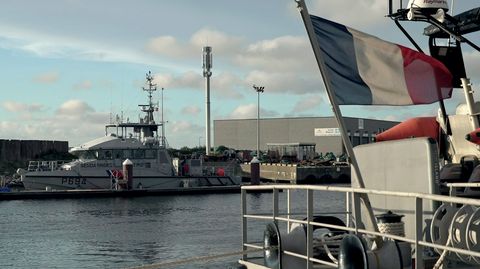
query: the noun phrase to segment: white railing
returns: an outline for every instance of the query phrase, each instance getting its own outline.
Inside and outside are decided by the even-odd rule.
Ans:
[[[54,160],[56,161],[30,161],[27,169],[29,172],[36,171],[50,171],[59,170],[63,164],[64,164],[70,161],[58,160]]]
[[[480,207],[480,200],[431,194],[375,190],[371,189],[332,186],[292,185],[266,185],[262,186],[243,186],[241,192],[242,226],[242,247],[244,252],[250,249],[263,249],[263,245],[253,242],[248,242],[248,219],[265,220],[277,222],[286,222],[288,227],[293,223],[297,223],[306,225],[307,237],[307,248],[306,255],[284,251],[283,255],[290,255],[302,258],[308,261],[307,266],[308,269],[313,268],[314,263],[321,264],[332,267],[339,267],[335,262],[319,260],[312,257],[313,249],[313,230],[314,226],[340,230],[368,235],[381,237],[410,243],[415,251],[415,268],[420,269],[424,269],[424,247],[428,247],[475,257],[480,257],[480,252],[457,248],[446,245],[435,244],[424,240],[423,235],[423,221],[424,215],[423,208],[424,200],[436,201],[446,203],[460,205],[468,205]],[[408,198],[412,200],[412,206],[415,210],[415,234],[414,238],[381,233],[361,228],[360,221],[361,216],[360,195],[373,195],[392,196]],[[314,202],[314,193],[318,191],[344,193],[348,199],[346,201],[347,227],[323,223],[313,222]],[[247,212],[247,191],[254,190],[272,190],[273,194],[272,213],[268,215]],[[305,220],[296,219],[291,217],[298,215],[291,212],[290,190],[302,190],[306,192],[306,202],[307,211],[305,215]],[[286,190],[286,203],[287,213],[279,213],[279,195],[282,190]],[[469,187],[480,187],[479,183],[468,184]],[[243,254],[243,260],[248,260],[247,254]],[[353,219],[352,225],[348,225],[350,219]],[[458,183],[454,187],[462,187]],[[349,211],[351,207],[352,212]]]

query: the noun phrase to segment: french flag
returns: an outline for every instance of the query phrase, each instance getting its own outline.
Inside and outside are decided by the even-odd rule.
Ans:
[[[402,46],[385,41],[334,22],[316,16],[310,15],[318,43],[322,53],[331,87],[339,105],[401,105],[428,104],[451,97],[452,89],[452,76],[449,70],[439,61],[434,58]]]

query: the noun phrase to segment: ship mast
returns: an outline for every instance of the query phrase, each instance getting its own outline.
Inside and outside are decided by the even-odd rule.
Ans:
[[[153,137],[155,133],[153,132],[157,130],[157,126],[154,119],[154,111],[158,111],[158,105],[155,105],[152,101],[152,95],[157,89],[157,85],[153,83],[153,77],[150,70],[146,75],[147,88],[142,87],[143,91],[148,92],[148,104],[144,105],[138,105],[141,107],[141,111],[146,113],[145,117],[140,119],[140,124],[145,125],[141,127],[141,136],[144,138]]]
[[[152,99],[152,93],[157,90],[157,86],[153,82],[153,76],[151,75],[151,71],[149,71],[146,75],[147,84],[148,88],[142,87],[143,91],[147,91],[148,93],[148,101],[149,99],[148,105],[139,105],[141,108],[142,112],[144,112],[148,115],[144,118],[144,123],[149,124],[155,124],[153,113],[157,107],[153,104]]]

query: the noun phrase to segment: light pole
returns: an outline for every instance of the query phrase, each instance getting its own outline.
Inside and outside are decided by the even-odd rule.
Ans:
[[[264,91],[264,86],[259,86],[253,85],[253,89],[257,92],[257,150],[257,158],[260,158],[260,152],[259,148],[260,140],[260,126],[259,122],[260,118],[260,93],[263,93]]]
[[[198,139],[198,146],[200,149],[201,145],[201,142],[202,136],[199,136]]]

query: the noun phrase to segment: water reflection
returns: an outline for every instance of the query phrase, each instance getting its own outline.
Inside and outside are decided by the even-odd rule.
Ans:
[[[240,249],[241,236],[240,194],[226,194],[224,195],[203,195],[127,198],[113,198],[66,200],[8,201],[0,202],[0,211],[4,217],[0,219],[2,234],[0,238],[1,268],[116,268],[135,266],[236,251]],[[272,195],[267,193],[259,194],[248,194],[248,211],[271,211]],[[221,261],[216,261],[205,264],[192,264],[175,268],[228,268],[227,264],[233,265],[239,257],[232,257]],[[257,230],[250,235],[260,239],[266,222],[252,223],[248,224]],[[315,205],[335,204],[334,197],[326,197],[327,201],[317,201]]]

